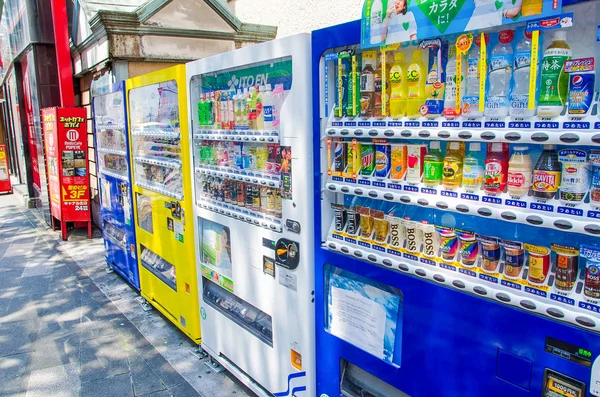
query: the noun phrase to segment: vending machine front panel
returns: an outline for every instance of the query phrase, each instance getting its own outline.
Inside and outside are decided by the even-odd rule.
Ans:
[[[188,64],[189,104],[193,145],[190,157],[193,167],[197,265],[203,333],[202,347],[219,363],[230,371],[256,393],[265,396],[315,396],[314,359],[314,282],[312,232],[313,228],[312,147],[310,100],[310,62],[306,56],[310,52],[309,35],[300,35],[253,46]]]
[[[594,177],[599,151],[594,139],[599,127],[593,65],[600,54],[596,38],[599,4],[590,1],[566,5],[554,17],[475,31],[458,31],[432,37],[417,28],[411,40],[383,45],[359,45],[366,24],[380,24],[379,14],[393,33],[403,25],[392,26],[398,19],[414,17],[419,25],[424,12],[419,4],[396,2],[382,14],[371,13],[373,19],[353,22],[313,32],[313,95],[315,167],[321,169],[315,180],[316,243],[317,395],[461,395],[513,396],[566,395],[595,395],[592,367],[599,354],[600,309],[596,287],[600,246]],[[543,86],[554,77],[561,89],[553,94],[553,85]],[[377,0],[364,3],[377,9]],[[378,43],[383,36],[370,36]]]

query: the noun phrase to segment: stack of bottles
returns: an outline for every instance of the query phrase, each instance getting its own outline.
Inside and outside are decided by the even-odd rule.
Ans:
[[[544,118],[557,117],[565,112],[571,118],[581,118],[590,114],[594,97],[595,72],[593,58],[572,59],[572,51],[567,41],[567,34],[564,29],[546,33],[540,32],[540,37],[550,36],[550,43],[543,53],[535,71],[538,82],[535,86],[535,97],[530,99],[530,80],[532,72],[532,33],[519,28],[483,35],[486,45],[487,58],[482,58],[482,35],[476,35],[467,40],[459,38],[455,43],[446,43],[439,39],[423,40],[418,47],[385,52],[365,51],[359,56],[352,51],[342,51],[338,54],[335,117],[388,118],[396,119],[425,117],[429,118],[444,117],[449,120],[457,117],[499,119],[509,116],[514,119],[528,118],[537,115]],[[461,70],[457,70],[457,52],[461,46],[456,43],[462,44]],[[485,90],[481,90],[481,78],[485,78]],[[469,48],[464,47],[465,42],[471,43]]]
[[[281,174],[281,148],[279,144],[256,144],[236,142],[216,141],[202,141],[199,148],[199,156],[195,157],[199,160],[199,165],[225,167],[235,170],[242,170],[264,174],[277,177]]]
[[[578,248],[556,244],[549,241],[542,246],[485,235],[470,231],[434,225],[425,221],[417,221],[400,215],[402,209],[394,204],[376,200],[356,197],[345,196],[345,204],[332,204],[334,214],[333,237],[346,241],[363,241],[359,245],[379,251],[430,264],[438,264],[442,267],[455,266],[475,270],[516,282],[523,280],[535,287],[547,286],[551,280],[550,275],[554,273],[553,286],[558,293],[565,295],[573,293],[579,276],[580,255],[585,258],[584,296],[591,299],[600,299],[600,283],[597,276],[600,263],[593,259],[598,252],[597,248],[585,245]],[[552,240],[553,235],[547,237]]]
[[[352,178],[373,178],[377,180],[388,180],[433,188],[441,186],[447,191],[462,188],[466,191],[475,193],[481,190],[490,195],[497,195],[506,192],[512,197],[517,198],[528,196],[543,200],[558,198],[565,204],[577,204],[583,202],[590,192],[590,203],[600,207],[600,151],[571,148],[557,150],[554,145],[543,145],[543,150],[535,163],[531,159],[528,146],[499,143],[469,143],[468,151],[464,142],[448,142],[444,156],[440,141],[430,141],[429,148],[424,144],[387,143],[384,139],[368,142],[333,140],[330,144],[330,174]],[[482,145],[487,145],[487,153],[482,153]]]
[[[198,127],[204,129],[231,130],[256,130],[279,131],[280,125],[280,113],[284,98],[284,89],[282,84],[278,84],[272,89],[270,84],[258,86],[253,86],[235,91],[229,90],[212,91],[201,94],[197,105]]]

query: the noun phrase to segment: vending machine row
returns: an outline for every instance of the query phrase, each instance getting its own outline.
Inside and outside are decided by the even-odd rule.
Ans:
[[[554,10],[551,17],[487,29],[474,19],[457,33],[418,40],[423,25],[412,31],[416,19],[447,2],[395,2],[386,15],[397,15],[396,31],[388,26],[387,34],[407,37],[401,44],[382,46],[381,0],[366,1],[363,20],[312,32],[314,140],[315,192],[315,247],[317,396],[600,396],[600,250],[599,246],[600,168],[599,127],[594,66],[600,54],[597,33],[600,4],[589,0]],[[514,20],[535,14],[529,2],[511,2],[522,9]],[[469,32],[469,24],[477,22],[479,31]],[[543,1],[544,10],[553,5]]]

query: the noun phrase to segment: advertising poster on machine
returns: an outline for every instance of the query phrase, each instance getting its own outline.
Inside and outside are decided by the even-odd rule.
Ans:
[[[0,192],[12,192],[12,188],[11,184],[9,171],[8,166],[7,150],[5,145],[0,145]]]
[[[49,175],[49,187],[51,206],[51,215],[62,223],[69,222],[90,222],[90,203],[87,152],[87,136],[86,111],[82,108],[48,108],[42,110],[43,128],[45,137],[47,157],[47,167]]]
[[[365,0],[362,13],[361,30],[361,48],[374,48],[382,45],[402,43],[434,37],[517,23],[535,19],[551,17],[560,14],[562,6],[562,0]]]

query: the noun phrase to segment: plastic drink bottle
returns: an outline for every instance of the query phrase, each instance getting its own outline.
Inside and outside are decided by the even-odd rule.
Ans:
[[[485,117],[507,117],[509,109],[509,103],[508,98],[512,76],[513,62],[514,61],[512,48],[510,44],[513,38],[514,34],[512,30],[504,30],[499,33],[499,43],[493,48],[489,65],[489,89],[485,105]]]
[[[447,118],[452,118],[460,116],[461,110],[456,108],[459,94],[457,91],[457,86],[456,82],[458,78],[462,80],[465,73],[465,62],[462,63],[462,69],[460,74],[457,73],[456,64],[456,46],[450,46],[449,55],[446,70],[446,81],[444,103],[444,116]],[[460,98],[463,98],[464,89],[464,85],[461,83],[461,92]]]
[[[263,103],[263,99],[265,88],[264,86],[259,86],[259,91],[256,97],[256,129],[259,130],[263,130],[264,128],[264,122]]]
[[[483,114],[479,112],[480,92],[480,74],[479,70],[480,54],[480,36],[477,36],[474,41],[474,45],[468,54],[467,61],[467,67],[465,95],[462,100],[463,110],[463,115],[470,118],[477,117],[481,117]]]
[[[383,93],[383,79],[382,73],[386,73],[382,69],[382,58],[387,54],[381,54],[381,56],[377,56],[376,64],[375,77],[375,91],[373,94],[373,112],[375,117],[380,118],[387,117],[389,114],[389,104],[385,109],[385,115],[384,112],[383,103],[387,100],[385,91]]]
[[[425,96],[425,77],[423,74],[425,70],[425,66],[422,60],[422,55],[420,50],[415,50],[412,54],[412,60],[407,69],[407,116],[413,118],[420,117],[419,108],[424,104]]]
[[[506,186],[507,177],[508,161],[503,151],[503,147],[502,143],[492,143],[491,153],[486,157],[485,163],[484,190],[488,193],[502,193]]]
[[[246,99],[246,104],[248,117],[248,121],[249,129],[254,130],[256,129],[256,118],[257,114],[256,111],[256,96],[257,96],[255,87],[250,87],[249,90],[248,95]]]
[[[391,69],[389,81],[391,85],[390,112],[391,117],[396,118],[401,118],[405,116],[406,110],[407,84],[406,84],[404,66],[403,68],[404,60],[404,54],[398,51],[394,55],[394,59],[395,61]]]
[[[273,129],[279,132],[281,123],[281,116],[280,112],[284,101],[284,88],[283,84],[276,84],[274,88],[272,93],[273,99]]]
[[[223,130],[229,129],[229,125],[228,100],[228,93],[225,91],[220,91],[219,107],[220,113],[219,111],[220,119],[220,127],[218,128],[225,129]]]
[[[522,0],[522,6],[521,11],[522,17],[529,17],[541,14],[543,9],[543,0]]]
[[[542,117],[555,117],[561,114],[566,103],[569,77],[564,71],[564,62],[572,58],[572,51],[566,41],[566,32],[562,30],[558,30],[554,32],[552,44],[545,50],[542,61],[541,82],[541,86],[539,91],[538,108],[538,115]]]
[[[555,145],[544,145],[544,149],[534,167],[532,183],[533,195],[534,197],[544,199],[552,199],[555,195],[559,188],[561,177],[561,166],[555,149]]]
[[[360,74],[360,116],[366,118],[373,117],[374,111],[375,78],[376,62],[377,55],[376,51],[365,51],[362,55],[363,68]]]
[[[234,129],[235,127],[235,108],[234,104],[235,92],[236,91],[232,90],[228,92],[227,102],[228,120],[229,120],[228,127],[230,129]]]
[[[507,192],[513,197],[521,197],[527,195],[531,186],[532,180],[532,173],[533,171],[531,158],[527,152],[528,148],[527,146],[516,146],[508,164],[508,169]]]
[[[476,191],[480,189],[483,181],[484,171],[478,156],[481,149],[481,143],[471,143],[469,146],[469,153],[464,157],[463,164],[463,174],[462,187],[471,191]]]
[[[434,56],[426,81],[425,92],[426,98],[425,103],[427,106],[427,116],[432,117],[440,115],[443,111],[443,104],[444,86],[440,79],[440,73],[438,69],[438,58]]]
[[[198,126],[201,127],[205,126],[207,123],[205,119],[205,105],[206,101],[205,98],[205,94],[201,94],[200,98],[197,105],[198,122]]]
[[[531,69],[530,70],[531,60],[531,32],[525,31],[523,39],[517,44],[514,59],[514,65],[513,76],[514,86],[511,94],[510,107],[509,113],[511,117],[523,118],[532,117],[535,113],[535,106],[533,110],[528,110],[529,94],[529,84]]]
[[[569,86],[568,99],[567,116],[570,118],[578,118],[583,117],[589,114],[592,108],[594,95],[595,77],[595,72],[593,70],[589,71],[573,72],[569,74]]]
[[[371,6],[370,15],[370,44],[378,44],[382,42],[383,25],[384,13],[382,0],[374,0]]]
[[[460,146],[458,142],[450,142],[449,149],[444,159],[442,184],[445,189],[454,189],[461,186],[463,167],[463,157],[460,152]]]
[[[271,89],[271,84],[266,84],[264,93],[263,94],[263,104],[264,126],[264,130],[273,130],[273,95]]]
[[[443,167],[444,161],[440,147],[440,141],[432,141],[430,144],[430,149],[428,153],[424,156],[424,164],[423,181],[426,186],[430,187],[434,187],[439,185],[442,179],[443,171]]]

